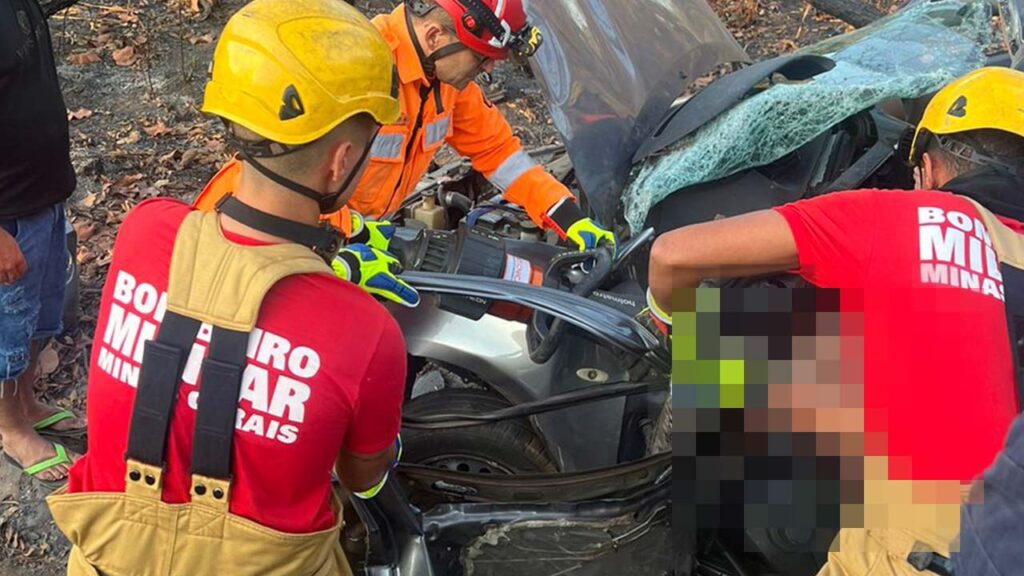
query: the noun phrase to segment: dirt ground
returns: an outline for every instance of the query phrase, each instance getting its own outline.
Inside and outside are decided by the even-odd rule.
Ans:
[[[100,292],[110,260],[110,251],[116,230],[126,211],[145,198],[161,195],[189,200],[229,156],[219,125],[199,112],[204,82],[218,32],[230,14],[245,3],[241,0],[222,0],[206,14],[201,11],[213,0],[88,0],[52,17],[50,25],[71,126],[72,156],[78,175],[78,189],[67,205],[81,245],[76,257],[81,269],[80,326],[54,342],[43,358],[40,392],[48,401],[80,411],[84,410],[86,370]],[[0,464],[0,576],[62,574],[68,547],[62,535],[54,529],[43,499],[46,494],[10,465]],[[749,54],[756,59],[785,52],[847,30],[844,24],[819,14],[799,0],[712,0],[712,4]],[[558,141],[541,95],[524,68],[500,69],[488,89],[529,149]],[[357,5],[371,13],[381,13],[394,4],[389,0],[360,0]]]

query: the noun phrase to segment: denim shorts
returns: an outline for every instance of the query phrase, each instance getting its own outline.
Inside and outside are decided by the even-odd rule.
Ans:
[[[0,285],[0,380],[18,378],[27,368],[30,342],[59,334],[62,330],[62,312],[69,258],[66,242],[64,203],[58,203],[31,215],[14,219],[0,220],[0,226],[15,239],[27,263],[27,271],[14,285]]]

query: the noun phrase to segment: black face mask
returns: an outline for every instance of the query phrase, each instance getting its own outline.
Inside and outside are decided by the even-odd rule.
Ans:
[[[339,197],[347,191],[356,176],[361,173],[363,166],[366,162],[380,128],[378,127],[364,149],[359,159],[340,188],[338,192],[326,196],[306,186],[284,177],[270,170],[260,163],[242,147],[239,152],[239,156],[251,165],[264,176],[279,185],[317,202],[320,214],[327,214],[335,211],[335,205]]]

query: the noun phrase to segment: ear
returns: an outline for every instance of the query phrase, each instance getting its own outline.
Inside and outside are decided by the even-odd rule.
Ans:
[[[921,155],[921,184],[920,188],[923,190],[934,190],[945,184],[944,171],[932,155],[927,152]]]
[[[352,142],[348,140],[343,140],[334,144],[330,149],[326,162],[327,190],[334,190],[344,182],[348,176],[349,171],[353,169],[355,160],[349,157],[353,146]]]
[[[447,33],[439,24],[428,20],[424,25],[423,34],[425,48],[431,53],[448,43],[446,39]]]

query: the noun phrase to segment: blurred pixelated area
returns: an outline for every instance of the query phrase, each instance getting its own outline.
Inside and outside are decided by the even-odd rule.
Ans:
[[[863,322],[856,294],[811,288],[702,288],[677,292],[673,302],[673,447],[675,528],[713,530],[721,534],[756,531],[781,532],[824,553],[843,522],[844,511],[863,503]]]
[[[908,528],[959,523],[960,485],[955,482],[894,481],[893,465],[908,466],[887,453],[887,417],[884,410],[865,403],[863,294],[857,291],[809,288],[698,288],[674,293],[672,397],[673,415],[673,530],[689,533],[715,533],[715,539],[743,546],[743,552],[762,552],[767,541],[773,550],[822,559],[856,531],[835,539],[841,528]]]

